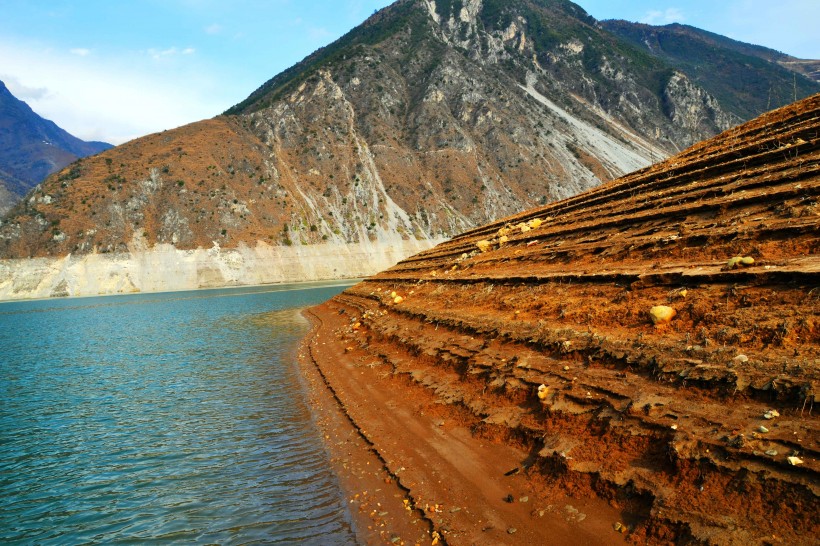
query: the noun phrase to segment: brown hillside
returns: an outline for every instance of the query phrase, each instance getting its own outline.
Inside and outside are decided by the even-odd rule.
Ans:
[[[819,481],[820,399],[820,94],[721,134],[663,162],[572,198],[467,232],[363,282],[309,313],[317,327],[307,349],[349,414],[417,507],[449,544],[494,543],[607,543],[760,544],[815,544],[820,533]],[[653,325],[649,311],[655,306],[669,306],[677,313],[670,322]]]

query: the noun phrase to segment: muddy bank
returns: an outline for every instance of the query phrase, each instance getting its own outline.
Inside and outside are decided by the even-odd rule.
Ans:
[[[304,361],[316,365],[381,466],[416,526],[407,534],[370,536],[366,541],[424,542],[473,543],[815,544],[820,532],[818,520],[820,396],[820,96],[815,96],[742,125],[668,160],[581,195],[478,228],[406,260],[308,312],[315,328],[304,349]]]
[[[311,335],[303,342],[299,357],[308,382],[318,422],[357,523],[359,539],[365,544],[615,544],[624,542],[612,525],[632,519],[628,511],[593,497],[579,497],[548,490],[526,477],[532,454],[507,441],[506,435],[472,434],[479,422],[464,412],[442,404],[430,387],[394,370],[392,366],[351,345],[349,316],[338,303],[330,302],[305,313],[314,326]]]

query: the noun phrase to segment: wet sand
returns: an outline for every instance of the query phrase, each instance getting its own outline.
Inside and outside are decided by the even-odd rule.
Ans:
[[[549,494],[525,477],[529,454],[504,443],[501,438],[482,438],[471,435],[471,419],[449,406],[445,407],[424,387],[392,372],[389,367],[368,357],[362,350],[348,345],[341,334],[349,320],[332,301],[305,312],[313,327],[299,349],[299,359],[308,387],[310,399],[336,471],[353,513],[360,541],[365,544],[623,544],[623,536],[614,530],[614,523],[620,521],[621,512],[599,499]]]

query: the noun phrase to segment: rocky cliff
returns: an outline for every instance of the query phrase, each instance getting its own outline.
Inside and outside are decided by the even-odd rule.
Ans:
[[[401,0],[379,12],[344,37],[267,82],[226,115],[137,140],[69,166],[33,191],[0,225],[0,258],[12,259],[42,258],[46,260],[108,253],[122,260],[169,245],[180,251],[247,248],[357,245],[377,249],[403,241],[406,248],[417,248],[528,207],[565,198],[639,168],[732,125],[742,119],[680,69],[605,31],[579,7],[567,1]],[[92,285],[84,280],[68,286]]]
[[[707,140],[667,160],[571,198],[476,228],[360,283],[310,313],[316,329],[302,354],[321,371],[344,409],[404,491],[407,500],[449,544],[501,543],[678,544],[815,544],[820,530],[820,418],[812,406],[820,401],[820,138],[820,94]]]

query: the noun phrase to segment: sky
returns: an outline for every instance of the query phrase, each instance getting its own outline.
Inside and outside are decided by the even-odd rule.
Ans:
[[[127,0],[0,0],[0,78],[16,97],[27,102],[34,111],[82,139],[120,144],[136,137],[212,117],[237,104],[267,80],[358,25],[378,9],[390,4],[391,0]],[[820,59],[820,37],[816,29],[820,16],[820,0],[590,0],[575,2],[597,19],[616,18],[659,25],[675,22],[688,24],[743,41],[766,46],[802,58]]]

